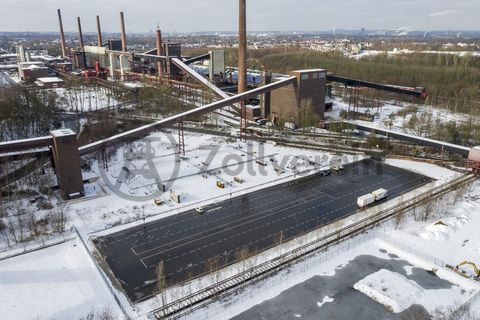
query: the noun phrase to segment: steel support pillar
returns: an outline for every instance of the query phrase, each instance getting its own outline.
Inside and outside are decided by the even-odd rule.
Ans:
[[[181,155],[185,156],[185,152],[184,133],[184,128],[183,121],[180,121],[178,124],[178,137],[179,135],[178,144],[178,154]]]
[[[240,140],[246,142],[247,140],[247,121],[246,108],[246,104],[245,100],[242,100],[241,102],[240,115]]]

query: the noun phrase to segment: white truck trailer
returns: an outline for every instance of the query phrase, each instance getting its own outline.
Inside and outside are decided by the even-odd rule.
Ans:
[[[389,192],[385,189],[379,189],[367,194],[357,198],[357,203],[358,207],[362,208],[379,201],[387,197]]]

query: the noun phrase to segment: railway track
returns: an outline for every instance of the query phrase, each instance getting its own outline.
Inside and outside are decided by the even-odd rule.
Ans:
[[[367,217],[357,222],[342,228],[302,246],[292,250],[280,256],[244,271],[234,276],[221,281],[215,284],[172,302],[151,312],[158,319],[167,319],[171,320],[180,318],[211,303],[234,293],[256,282],[266,278],[281,270],[289,267],[299,261],[339,243],[349,239],[391,218],[400,210],[408,210],[418,206],[427,199],[432,199],[437,198],[451,191],[476,179],[473,174],[468,174],[459,177],[449,182],[399,203],[377,213],[373,213]]]

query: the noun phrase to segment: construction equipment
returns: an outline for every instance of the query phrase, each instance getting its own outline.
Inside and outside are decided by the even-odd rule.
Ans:
[[[339,162],[339,164],[335,164],[331,165],[330,169],[334,171],[338,171],[336,172],[343,170],[343,164],[342,166]]]
[[[234,177],[234,181],[241,184],[243,183],[243,180],[239,177]]]
[[[159,199],[155,199],[154,202],[155,205],[160,206],[166,203],[164,201]]]
[[[216,180],[218,181],[216,183],[217,187],[218,187],[222,189],[226,188],[225,187],[225,183],[221,181]]]
[[[475,263],[468,261],[464,261],[460,263],[453,269],[453,270],[459,274],[467,278],[471,278],[471,275],[464,271],[465,270],[460,270],[460,266],[461,267],[465,265],[468,265],[472,267],[474,271],[474,276],[473,276],[475,280],[480,280],[480,271],[476,265]]]

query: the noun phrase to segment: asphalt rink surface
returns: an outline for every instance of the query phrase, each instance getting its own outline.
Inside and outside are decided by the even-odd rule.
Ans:
[[[429,183],[434,180],[416,173],[367,159],[344,166],[344,170],[327,176],[317,174],[281,184],[213,204],[204,207],[204,212],[201,216],[193,209],[182,213],[95,239],[94,244],[132,302],[143,300],[151,296],[156,291],[156,266],[163,261],[167,284],[172,285],[204,274],[212,269],[212,264],[216,269],[239,260],[242,251],[257,252],[273,247],[281,239],[285,241],[329,223],[356,213],[358,209],[356,202],[358,197],[383,187],[388,190],[390,199]]]

